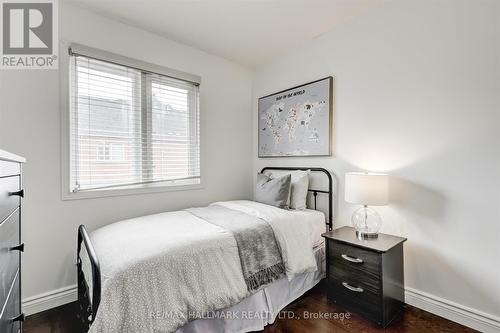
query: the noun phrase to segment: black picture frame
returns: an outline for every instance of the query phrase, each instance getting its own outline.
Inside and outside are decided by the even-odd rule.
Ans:
[[[321,156],[325,157],[332,156],[333,150],[333,130],[334,126],[333,98],[334,100],[333,91],[333,76],[329,76],[313,81],[309,82],[290,88],[267,95],[259,98],[258,103],[257,121],[258,125],[258,157],[261,158],[288,157],[310,157]],[[296,154],[288,152],[279,153],[273,152],[263,153],[263,140],[262,136],[264,131],[261,120],[261,115],[264,110],[261,109],[262,100],[273,98],[277,100],[281,97],[289,98],[289,100],[295,97],[294,93],[300,92],[301,87],[305,91],[308,86],[312,86],[313,84],[322,83],[323,80],[327,86],[327,90],[328,98],[327,96],[328,132],[328,148],[322,153],[302,154],[300,153]]]

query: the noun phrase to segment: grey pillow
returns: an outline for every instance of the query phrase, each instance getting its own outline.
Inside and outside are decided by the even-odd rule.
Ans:
[[[274,206],[281,208],[287,208],[287,202],[289,197],[291,186],[291,175],[289,174],[282,177],[276,178],[271,178],[264,174],[258,173],[257,177],[255,193],[255,201],[266,204]]]

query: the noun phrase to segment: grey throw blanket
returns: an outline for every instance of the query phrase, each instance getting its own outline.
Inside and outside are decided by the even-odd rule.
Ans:
[[[249,291],[255,291],[261,287],[281,278],[285,276],[285,269],[275,236],[272,228],[266,221],[238,211],[219,206],[210,206],[208,207],[195,208],[187,209],[186,211],[208,222],[221,227],[229,231],[233,234],[237,244],[244,278]]]

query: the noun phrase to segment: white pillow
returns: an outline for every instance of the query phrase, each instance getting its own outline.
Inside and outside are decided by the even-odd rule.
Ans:
[[[307,196],[308,192],[309,182],[309,178],[310,170],[303,171],[301,170],[297,170],[293,171],[270,171],[268,175],[272,178],[276,178],[291,174],[291,188],[290,195],[289,199],[287,203],[291,209],[301,210],[306,209]]]

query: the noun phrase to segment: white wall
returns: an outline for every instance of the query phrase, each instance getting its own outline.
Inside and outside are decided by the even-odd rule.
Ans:
[[[121,219],[208,203],[212,201],[219,200],[250,197],[252,185],[251,132],[251,93],[252,71],[220,58],[131,27],[106,19],[84,10],[60,2],[60,38],[201,76],[201,131],[202,179],[206,188],[198,190],[81,200],[61,201],[61,176],[59,86],[59,72],[52,70],[0,71],[0,148],[26,157],[28,161],[25,166],[25,182],[26,194],[23,211],[23,235],[26,246],[23,265],[23,299],[32,296],[75,284],[75,259],[76,231],[79,224],[86,224],[90,230]]]
[[[276,59],[271,63],[257,68],[253,87],[254,155],[257,156],[257,98],[265,95],[330,75],[334,75],[335,142],[333,158],[254,159],[254,173],[266,165],[293,165],[322,166],[334,171],[340,178],[340,203],[338,225],[348,225],[354,207],[343,202],[343,180],[345,172],[358,170],[385,171],[394,176],[391,183],[393,203],[378,210],[384,219],[383,231],[409,237],[405,247],[405,270],[406,286],[491,315],[500,316],[500,150],[500,64],[500,1],[433,0],[391,1]]]
[[[386,3],[378,9],[359,17],[256,70],[251,100],[252,73],[245,68],[200,51],[107,19],[60,2],[61,38],[202,76],[201,105],[202,165],[205,188],[201,190],[71,201],[61,201],[59,71],[0,71],[0,147],[28,158],[25,168],[26,197],[23,214],[23,235],[26,246],[23,267],[23,298],[75,284],[74,251],[77,225],[84,223],[91,229],[120,219],[207,203],[216,200],[251,197],[251,174],[265,165],[317,165],[335,171],[342,181],[345,171],[358,170],[387,171],[393,176],[391,205],[378,209],[385,220],[383,231],[409,237],[405,247],[406,286],[494,316],[500,316],[500,241],[500,127],[499,2],[492,0],[400,0]],[[328,75],[335,76],[335,145],[333,158],[256,159],[257,97]],[[354,208],[340,199],[338,225],[347,224]]]

